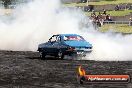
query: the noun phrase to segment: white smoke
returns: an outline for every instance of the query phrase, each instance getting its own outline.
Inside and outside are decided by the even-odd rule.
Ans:
[[[88,54],[87,59],[98,60],[132,60],[132,53],[131,55],[132,49],[132,36],[130,35],[124,36],[120,34],[108,33],[101,33],[97,31],[94,30],[94,28],[91,23],[88,24],[88,27],[82,25],[89,21],[89,22],[91,21],[88,18],[83,15],[83,12],[77,9],[69,9],[64,7],[59,0],[34,0],[34,1],[21,6],[19,6],[15,9],[13,11],[11,16],[1,16],[0,19],[0,49],[7,50],[21,50],[28,51],[26,50],[36,51],[37,49],[38,44],[48,41],[48,40],[53,34],[68,33],[75,33],[80,34],[88,41],[93,44],[93,51],[89,56]]]
[[[72,25],[77,22],[75,18],[71,19],[71,21],[66,20],[70,18],[70,14],[64,15],[67,13],[71,13],[69,12],[64,12],[62,9],[62,12],[60,6],[61,6],[60,2],[57,0],[53,0],[49,2],[48,0],[34,0],[36,1],[27,4],[22,7],[23,6],[21,6],[17,8],[12,12],[14,12],[13,17],[15,17],[12,22],[9,18],[8,21],[10,21],[10,25],[9,23],[0,22],[0,43],[1,41],[0,45],[1,49],[14,50],[37,50],[37,46],[39,43],[47,41],[49,37],[50,37],[54,34],[65,32],[68,32],[67,29],[69,30],[76,29],[76,26]],[[3,19],[6,20],[8,19]],[[74,30],[73,31],[74,33]]]
[[[132,50],[132,45],[131,47],[132,42],[130,41],[132,41],[132,37],[131,35],[127,35],[125,36],[120,34],[108,33],[100,34],[102,33],[88,33],[88,34],[90,37],[86,39],[92,40],[91,42],[93,45],[93,52],[89,55],[88,55],[87,59],[90,58],[88,59],[101,60],[105,60],[107,61],[110,60],[108,61],[115,60],[113,61],[117,60],[115,61],[121,60],[119,61],[128,60],[132,60],[131,58],[132,58],[131,52]]]

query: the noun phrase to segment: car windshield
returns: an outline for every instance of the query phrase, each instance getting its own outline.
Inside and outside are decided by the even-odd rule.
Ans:
[[[81,36],[64,36],[64,41],[81,41],[85,39]]]

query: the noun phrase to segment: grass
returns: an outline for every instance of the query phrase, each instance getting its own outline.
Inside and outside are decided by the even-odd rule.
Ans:
[[[132,3],[132,0],[102,0],[98,2],[89,2],[88,4],[91,5],[103,5],[110,4],[114,4],[127,3]],[[88,3],[68,3],[64,5],[68,6],[86,6],[87,4]]]
[[[132,10],[125,10],[123,11],[107,11],[107,14],[110,14],[112,16],[123,16],[131,14],[129,13],[132,12]],[[84,11],[85,15],[90,16],[92,12],[85,12]],[[98,15],[98,12],[95,13]]]
[[[112,15],[110,16],[123,16],[131,14],[129,13],[132,12],[132,10],[126,10],[122,11],[108,11],[107,13]]]
[[[104,24],[103,26],[99,28],[101,32],[105,32],[110,31],[124,33],[132,33],[132,26],[130,26],[127,24]]]

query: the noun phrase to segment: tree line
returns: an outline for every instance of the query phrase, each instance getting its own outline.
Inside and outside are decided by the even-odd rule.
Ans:
[[[22,3],[20,2],[25,2],[30,1],[32,0],[0,0],[2,5],[4,5],[5,8],[9,8],[7,7],[13,3],[18,2]]]

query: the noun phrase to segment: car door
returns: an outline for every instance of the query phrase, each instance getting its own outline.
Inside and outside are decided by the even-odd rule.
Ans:
[[[57,53],[58,51],[61,47],[61,37],[60,36],[56,36],[56,42],[54,42],[53,47],[54,53]]]
[[[54,53],[58,53],[58,51],[65,52],[65,51],[67,48],[68,47],[64,44],[63,39],[61,35],[57,36],[56,40],[57,39],[55,43],[53,45],[54,49]]]
[[[54,54],[56,51],[56,44],[58,35],[54,35],[49,39],[48,44],[47,50],[49,54]]]

